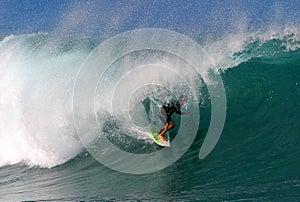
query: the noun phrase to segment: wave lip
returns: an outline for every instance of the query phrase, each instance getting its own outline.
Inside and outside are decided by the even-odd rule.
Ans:
[[[294,27],[287,27],[279,31],[270,29],[270,30],[262,32],[262,31],[229,34],[219,37],[209,37],[205,40],[202,41],[204,49],[205,49],[214,61],[215,68],[223,71],[232,68],[236,67],[240,64],[248,61],[254,58],[265,57],[283,54],[288,52],[297,51],[300,47],[300,32],[298,28]]]

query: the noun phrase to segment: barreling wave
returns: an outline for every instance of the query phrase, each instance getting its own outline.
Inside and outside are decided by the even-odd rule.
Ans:
[[[0,166],[21,163],[31,166],[51,167],[65,163],[80,154],[84,149],[77,136],[73,121],[72,106],[72,93],[77,74],[85,58],[104,40],[95,38],[65,38],[42,33],[34,34],[4,37],[0,44]],[[230,74],[226,70],[235,69],[244,69],[239,73],[243,82],[248,82],[246,76],[250,75],[258,77],[259,74],[263,74],[261,79],[265,79],[273,74],[262,71],[256,74],[252,70],[258,67],[264,69],[266,65],[276,65],[283,69],[293,65],[299,63],[300,33],[295,29],[291,30],[287,29],[281,33],[272,32],[258,33],[246,33],[226,36],[218,38],[209,38],[201,42],[204,48],[211,57],[214,62],[207,65],[216,71],[221,70],[225,85],[229,109],[232,107],[239,108],[249,99],[253,99],[253,104],[266,98],[259,94],[255,98],[246,96],[243,100],[234,100],[235,94],[232,89],[242,90],[240,86],[230,86]],[[107,128],[110,123],[114,128],[117,121],[113,121],[111,117],[107,117],[106,134],[110,132],[112,128]],[[228,112],[228,121],[234,118],[239,119],[238,115]],[[268,99],[273,99],[278,92],[270,91]],[[300,80],[295,85],[295,90],[299,92]],[[206,92],[198,94],[202,97],[209,98]],[[275,116],[278,111],[274,110],[273,115],[270,111],[267,116]],[[134,113],[142,113],[136,106]],[[203,102],[199,105],[206,107],[207,103]],[[260,117],[252,117],[256,119],[263,121]],[[98,111],[100,115],[106,111]],[[140,117],[142,115],[136,114],[134,116]],[[158,54],[154,56],[161,59]],[[139,145],[141,142],[133,142]],[[143,99],[148,100],[146,95]],[[131,142],[129,149],[133,146]],[[126,139],[126,136],[119,136]],[[114,129],[114,133],[119,131]],[[204,117],[210,116],[206,114]]]

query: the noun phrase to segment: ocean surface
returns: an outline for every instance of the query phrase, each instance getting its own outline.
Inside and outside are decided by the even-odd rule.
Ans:
[[[160,50],[140,50],[126,54],[116,59],[95,84],[93,97],[95,106],[85,111],[85,97],[80,97],[80,102],[74,100],[75,88],[82,70],[82,65],[97,59],[89,57],[106,39],[105,37],[64,37],[53,34],[39,33],[12,35],[1,38],[0,46],[0,201],[40,200],[47,201],[95,201],[99,200],[122,201],[300,201],[300,195],[300,44],[300,33],[298,29],[289,27],[283,30],[275,31],[247,32],[210,37],[194,38],[195,43],[199,44],[210,58],[211,63],[207,63],[200,76],[182,74],[189,82],[169,76],[164,67],[168,67],[171,72],[181,68],[184,72],[188,65],[179,56]],[[181,95],[186,93],[190,98],[185,110],[193,113],[183,117],[199,117],[198,123],[188,122],[186,131],[195,131],[191,144],[180,158],[166,167],[153,172],[135,174],[117,171],[98,161],[91,153],[99,150],[112,165],[123,164],[121,156],[110,159],[110,155],[116,150],[100,143],[104,135],[119,148],[129,153],[144,154],[163,150],[147,137],[147,130],[141,131],[140,126],[147,123],[153,100],[161,105]],[[207,84],[205,76],[211,70],[219,74],[223,82],[226,96],[226,117],[220,138],[208,156],[199,160],[199,152],[209,129],[212,113],[211,95],[208,90],[208,85],[218,85],[214,83]],[[84,115],[83,135],[78,134],[74,102]],[[153,73],[161,83],[155,87],[156,83],[150,87],[136,83],[147,79]],[[170,133],[170,137],[173,142],[182,124],[180,116],[174,115],[176,127]],[[119,53],[124,44],[118,44],[110,51],[110,56]],[[90,129],[95,116],[98,122],[99,129],[94,130]],[[133,95],[128,99],[125,92],[134,84]],[[92,87],[87,82],[86,86],[80,86],[82,95]],[[126,120],[127,114],[133,120]],[[183,47],[183,51],[188,52],[188,48]],[[113,86],[120,81],[122,85]],[[94,78],[91,70],[90,78]]]

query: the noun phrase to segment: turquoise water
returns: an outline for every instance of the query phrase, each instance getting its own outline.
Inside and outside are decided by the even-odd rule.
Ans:
[[[0,99],[0,145],[0,199],[4,201],[35,200],[79,201],[84,200],[106,200],[211,201],[298,201],[300,197],[300,154],[299,150],[300,140],[300,124],[299,120],[300,108],[300,45],[299,34],[296,30],[276,33],[246,33],[239,35],[209,38],[199,43],[216,64],[210,68],[218,70],[223,81],[227,100],[226,119],[221,137],[212,152],[206,158],[199,160],[198,154],[210,124],[211,110],[210,96],[204,83],[198,77],[195,84],[199,91],[196,104],[191,98],[188,109],[193,109],[195,104],[200,108],[200,122],[195,139],[192,145],[180,159],[168,167],[153,173],[136,175],[117,172],[106,167],[92,157],[79,140],[73,121],[72,96],[74,87],[80,67],[87,57],[104,39],[90,38],[63,38],[46,34],[38,34],[11,36],[3,39],[0,45]],[[136,132],[133,137],[121,128],[119,117],[107,117],[104,110],[96,110],[99,120],[105,122],[101,134],[105,134],[119,147],[129,152],[146,153],[161,150],[158,146],[146,140],[142,133]],[[138,65],[143,64],[144,55],[151,63],[155,58],[158,64],[169,65],[177,64],[176,56],[153,50],[139,53],[118,60],[107,72],[112,82],[125,75],[118,68],[122,66]],[[133,108],[138,110],[140,106],[148,109],[148,100],[154,93],[140,88],[142,96],[133,97]],[[171,133],[171,138],[175,137],[181,120],[176,116],[175,121],[177,127]],[[172,99],[172,94],[162,90],[160,94],[154,90],[160,97],[167,95]],[[185,84],[175,81],[174,88],[186,88]],[[101,99],[106,99],[100,85],[97,89]],[[134,111],[134,116],[143,117],[141,111]],[[163,104],[167,99],[157,100]],[[182,93],[179,89],[174,95]]]

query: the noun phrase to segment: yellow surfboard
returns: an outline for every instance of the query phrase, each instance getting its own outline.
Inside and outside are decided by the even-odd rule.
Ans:
[[[164,147],[170,147],[170,141],[168,135],[167,133],[166,135],[166,139],[167,137],[168,141],[164,141],[158,138],[158,133],[154,132],[151,132],[151,136],[153,141],[157,144]]]

